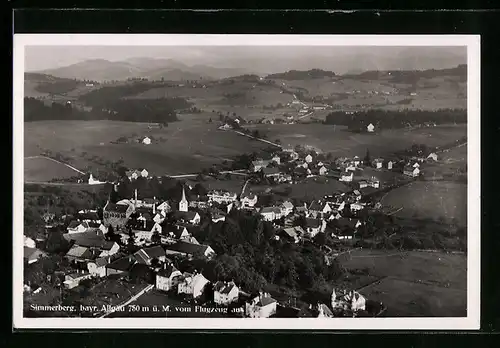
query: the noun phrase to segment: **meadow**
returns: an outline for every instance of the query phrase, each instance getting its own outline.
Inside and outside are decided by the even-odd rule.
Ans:
[[[368,269],[371,276],[382,277],[382,282],[360,289],[361,293],[371,300],[381,301],[388,307],[387,316],[466,316],[467,262],[466,256],[462,254],[455,254],[420,252],[413,252],[375,251],[362,249],[353,251],[350,256],[346,256],[341,259],[342,266],[349,270],[356,269]]]
[[[318,148],[325,152],[330,152],[337,156],[364,156],[368,148],[372,157],[386,156],[396,151],[411,147],[414,144],[425,144],[430,147],[447,144],[467,135],[466,125],[443,125],[426,128],[418,128],[410,130],[404,129],[388,129],[373,133],[353,133],[347,130],[345,126],[341,126],[318,124],[258,124],[247,126],[251,130],[257,130],[271,139],[279,139],[284,147],[294,147],[298,145],[310,145]]]
[[[435,221],[439,221],[450,222],[455,221],[461,225],[466,226],[467,208],[467,185],[459,183],[442,181],[436,182],[427,182],[417,181],[393,190],[386,195],[381,200],[382,204],[397,207],[405,207],[395,215],[404,218],[429,218]]]
[[[171,123],[168,127],[161,129],[148,129],[148,124],[140,123],[109,121],[53,121],[33,122],[25,124],[25,156],[39,155],[42,150],[50,150],[71,158],[70,164],[83,171],[88,168],[100,167],[90,159],[95,156],[106,161],[113,161],[123,160],[126,167],[133,168],[146,168],[151,174],[160,175],[170,175],[195,173],[216,163],[222,162],[242,153],[257,152],[268,146],[263,143],[240,136],[232,132],[218,130],[216,123],[209,124],[206,114],[198,115],[181,115],[181,121]],[[113,143],[120,137],[131,138],[139,138],[145,136],[162,138],[166,141],[149,145],[133,142],[118,144]]]
[[[68,178],[77,176],[81,176],[79,173],[62,164],[55,162],[45,158],[24,158],[24,181],[31,182],[46,182],[51,180],[55,178]]]

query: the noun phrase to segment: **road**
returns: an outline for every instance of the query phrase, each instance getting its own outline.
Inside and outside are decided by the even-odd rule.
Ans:
[[[93,184],[93,185],[86,183],[63,182],[43,182],[29,181],[25,181],[24,184],[32,184],[50,186],[80,186],[84,187],[89,186],[97,186],[107,184],[105,183]]]
[[[49,160],[59,164],[61,164],[79,173],[80,174],[85,175],[85,173],[72,166],[54,159],[49,157],[38,155],[40,156],[31,156],[23,158],[26,160],[27,159],[41,158]]]
[[[170,178],[177,178],[175,179],[182,178],[196,177],[201,173],[192,173],[190,174],[171,175],[166,175]],[[236,170],[234,171],[223,171],[219,173],[222,174],[228,174],[237,175],[246,176],[249,174],[242,171],[244,170]]]
[[[300,120],[304,118],[312,115],[313,113],[314,115],[314,111],[311,111],[311,112],[302,116],[298,117],[298,120]]]
[[[239,131],[233,130],[237,134],[245,136],[255,140],[263,142],[277,147],[282,148],[282,146],[280,145],[267,140],[255,137],[244,133]]]

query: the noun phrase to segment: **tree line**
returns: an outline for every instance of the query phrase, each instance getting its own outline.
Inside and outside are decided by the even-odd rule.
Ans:
[[[404,128],[409,126],[413,126],[429,122],[437,124],[458,123],[467,123],[467,110],[461,109],[442,109],[434,111],[426,110],[405,110],[397,111],[393,110],[371,109],[373,110],[360,111],[353,114],[347,114],[342,111],[334,111],[328,114],[324,122],[326,124],[342,125],[347,126],[352,131],[366,131],[366,127],[371,123],[377,128]]]

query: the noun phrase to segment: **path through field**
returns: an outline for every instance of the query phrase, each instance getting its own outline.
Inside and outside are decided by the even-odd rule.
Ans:
[[[49,160],[59,164],[61,164],[79,173],[80,174],[85,175],[85,173],[70,165],[59,161],[49,157],[39,155],[37,156],[31,156],[23,158],[26,159],[30,159],[41,158]]]

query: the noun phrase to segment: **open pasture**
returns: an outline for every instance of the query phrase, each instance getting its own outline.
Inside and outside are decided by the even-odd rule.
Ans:
[[[405,217],[429,218],[433,220],[442,220],[446,222],[450,222],[455,219],[460,225],[466,225],[467,209],[467,185],[459,183],[442,181],[435,182],[427,181],[417,181],[393,190],[383,197],[381,204],[404,208],[395,215],[401,217]]]
[[[345,269],[369,269],[369,274],[378,277],[387,277],[379,283],[362,289],[361,293],[371,300],[381,301],[388,306],[387,316],[459,316],[466,315],[467,261],[466,256],[462,254],[455,254],[420,252],[373,251],[364,249],[352,251],[350,256],[343,257],[339,259]]]
[[[58,163],[45,158],[24,158],[24,181],[33,182],[47,182],[53,179],[59,179],[80,176],[80,173],[77,172],[68,167],[63,164]]]
[[[269,139],[279,139],[284,147],[293,147],[297,145],[310,145],[319,148],[325,152],[331,152],[337,156],[364,156],[368,148],[372,157],[386,156],[396,151],[407,148],[414,144],[425,144],[429,146],[437,146],[447,144],[466,135],[466,125],[446,125],[429,128],[419,128],[411,130],[400,129],[379,131],[373,134],[365,133],[354,133],[347,131],[345,126],[340,126],[317,124],[286,124],[282,125],[258,124],[248,128],[255,129],[266,134]]]
[[[147,124],[127,122],[103,121],[55,121],[26,123],[25,128],[25,154],[35,155],[40,153],[40,148],[47,149],[71,158],[71,164],[82,170],[89,166],[96,166],[88,160],[92,155],[111,162],[123,159],[125,167],[134,168],[146,168],[151,174],[162,175],[170,175],[194,173],[198,172],[202,169],[231,158],[242,153],[257,152],[268,146],[264,143],[240,136],[233,132],[218,130],[216,123],[210,124],[205,120],[205,115],[181,115],[182,121],[171,123],[168,127],[161,129],[149,129]],[[146,145],[139,143],[111,144],[120,137],[140,137],[147,136],[167,139],[163,142]]]

